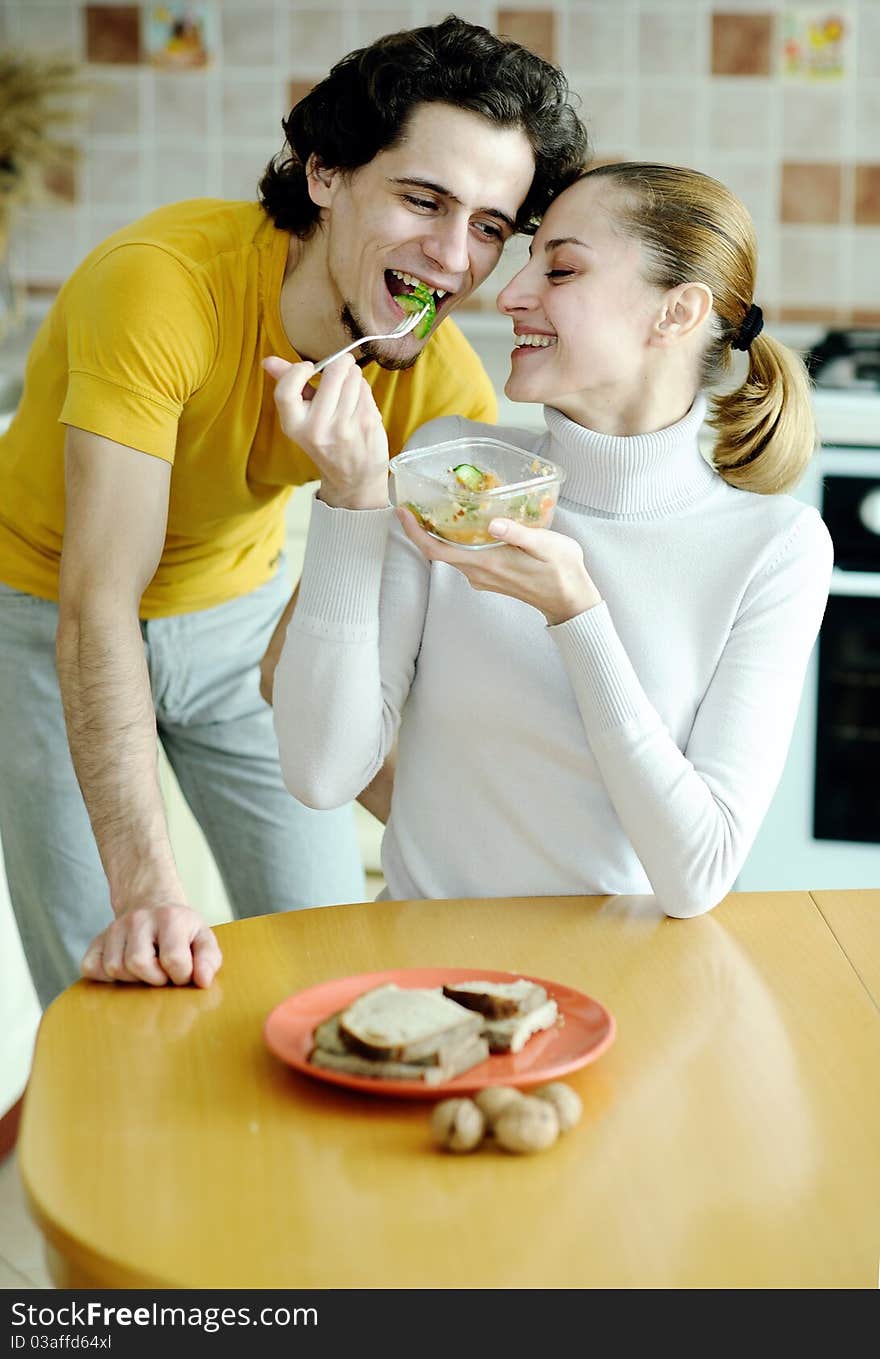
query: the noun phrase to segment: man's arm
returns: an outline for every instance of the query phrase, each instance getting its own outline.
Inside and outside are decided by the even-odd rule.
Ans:
[[[158,780],[156,723],[138,616],[139,601],[158,564],[165,538],[171,464],[93,434],[69,427],[65,447],[66,522],[62,555],[56,660],[72,757],[108,882],[115,921],[91,944],[83,961],[83,973],[92,979],[210,984],[221,957],[216,941],[200,916],[189,908],[173,857]]]
[[[377,775],[357,797],[357,801],[384,825],[389,817],[396,762],[396,745]],[[260,693],[264,700],[271,706],[275,671],[282,652],[287,629],[297,601],[299,586],[297,585],[274,630],[260,667]]]

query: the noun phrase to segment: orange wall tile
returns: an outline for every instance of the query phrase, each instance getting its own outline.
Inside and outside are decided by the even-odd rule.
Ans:
[[[842,170],[840,165],[786,162],[782,165],[780,220],[785,223],[838,223],[841,219],[842,187]]]
[[[858,164],[855,168],[855,222],[859,225],[880,225],[880,164]]]
[[[86,5],[84,9],[85,31],[85,53],[88,61],[94,63],[138,63],[142,57],[140,34],[140,6],[118,6]]]
[[[772,14],[741,14],[717,13],[712,15],[712,73],[716,75],[747,76],[770,74],[772,67],[771,47],[774,23]]]
[[[528,48],[551,62],[557,62],[556,12],[552,10],[506,9],[499,9],[496,16],[495,31],[499,34],[510,38]]]

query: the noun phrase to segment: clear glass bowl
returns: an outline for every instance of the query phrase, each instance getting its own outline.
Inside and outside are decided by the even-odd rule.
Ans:
[[[458,439],[398,454],[390,463],[395,504],[409,508],[425,530],[435,537],[475,551],[504,545],[488,533],[488,522],[500,516],[531,526],[545,528],[551,524],[565,472],[555,464],[504,441],[489,437]]]

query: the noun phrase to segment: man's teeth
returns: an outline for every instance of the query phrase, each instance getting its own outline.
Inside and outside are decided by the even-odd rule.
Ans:
[[[515,347],[548,347],[556,343],[556,338],[552,336],[535,334],[525,334],[523,335],[514,335],[514,341]]]
[[[422,286],[428,288],[434,294],[438,301],[447,295],[447,290],[439,288],[432,288],[423,281],[413,276],[398,270],[389,271],[396,277],[400,279],[409,287]]]

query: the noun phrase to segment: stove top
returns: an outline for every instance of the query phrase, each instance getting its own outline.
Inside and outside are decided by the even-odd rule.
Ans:
[[[880,329],[831,330],[804,357],[816,387],[838,390],[880,392]]]

